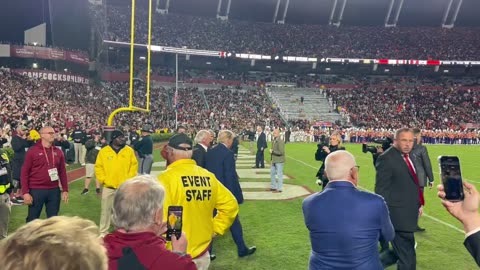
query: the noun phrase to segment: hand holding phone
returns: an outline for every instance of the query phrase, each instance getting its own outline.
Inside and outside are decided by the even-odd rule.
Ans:
[[[438,158],[440,170],[440,178],[442,182],[445,194],[445,199],[454,202],[459,201],[463,201],[464,199],[463,183],[461,173],[459,157],[455,156],[439,156]]]
[[[445,200],[446,195],[443,184],[437,186],[438,191],[438,195],[442,200],[442,204],[447,210],[450,214],[464,224],[465,233],[479,227],[478,226],[479,222],[480,224],[478,211],[480,200],[480,195],[475,186],[465,181],[463,184],[465,188],[464,200],[459,202],[453,202]]]
[[[180,236],[178,239],[176,235],[173,235],[173,237],[171,237],[172,247],[172,251],[182,253],[186,253],[187,249],[188,241],[187,241],[185,233],[181,232]]]
[[[174,233],[177,239],[179,239],[180,238],[182,233],[183,215],[183,207],[181,206],[168,206],[167,227],[166,238],[167,242],[172,240],[172,236]]]

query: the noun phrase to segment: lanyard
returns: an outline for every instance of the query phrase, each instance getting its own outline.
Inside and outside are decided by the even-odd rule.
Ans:
[[[53,145],[51,146],[52,152],[52,169],[55,165],[54,152],[53,147],[54,147]],[[43,148],[47,162],[47,163],[50,168],[50,165],[48,157],[44,146]]]

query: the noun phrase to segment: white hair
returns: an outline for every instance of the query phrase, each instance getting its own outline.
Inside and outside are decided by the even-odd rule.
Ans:
[[[155,178],[149,175],[140,175],[124,182],[118,189],[115,194],[113,206],[113,222],[117,228],[121,228],[127,231],[135,229],[137,230],[147,228],[153,224],[156,211],[163,208],[163,204],[165,195],[165,189]]]
[[[200,130],[196,135],[194,140],[196,143],[200,143],[206,138],[209,136],[211,136],[210,132],[207,130]]]
[[[347,151],[343,150],[341,150],[330,153],[325,160],[325,171],[329,180],[347,180],[349,177],[351,169],[355,166],[356,163],[353,155]]]

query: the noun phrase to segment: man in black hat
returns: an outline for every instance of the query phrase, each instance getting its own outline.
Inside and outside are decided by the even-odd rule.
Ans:
[[[138,165],[134,151],[131,147],[126,145],[126,139],[123,133],[118,130],[114,130],[111,134],[111,140],[110,144],[100,149],[95,164],[95,175],[99,183],[103,185],[101,204],[101,211],[99,227],[100,233],[103,236],[108,233],[112,216],[111,214],[115,192],[122,183],[129,179],[133,178],[137,175]]]
[[[153,154],[152,156],[153,148],[153,141],[150,135],[153,131],[152,125],[147,124],[142,128],[141,133],[142,137],[134,145],[134,150],[135,150],[138,162],[138,174],[150,174],[153,162]]]

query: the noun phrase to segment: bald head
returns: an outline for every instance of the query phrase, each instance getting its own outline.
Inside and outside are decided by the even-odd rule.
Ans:
[[[356,166],[356,162],[354,156],[350,153],[344,150],[340,150],[330,153],[325,160],[325,171],[329,181],[342,180],[346,180],[351,182],[356,185],[358,180],[358,174]]]

